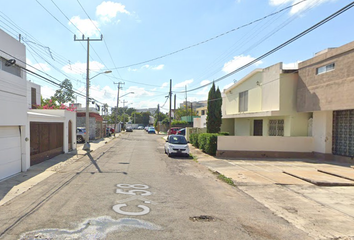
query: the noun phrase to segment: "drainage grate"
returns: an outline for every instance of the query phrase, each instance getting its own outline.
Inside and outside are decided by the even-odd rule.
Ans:
[[[211,222],[216,221],[216,218],[212,217],[213,216],[202,215],[201,216],[197,216],[191,217],[189,219],[194,222]]]

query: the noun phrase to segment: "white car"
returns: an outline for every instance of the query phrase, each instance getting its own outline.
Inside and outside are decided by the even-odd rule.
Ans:
[[[165,149],[165,153],[170,157],[173,155],[181,155],[189,157],[190,150],[189,149],[188,142],[184,136],[182,135],[169,135],[167,138],[164,149]]]

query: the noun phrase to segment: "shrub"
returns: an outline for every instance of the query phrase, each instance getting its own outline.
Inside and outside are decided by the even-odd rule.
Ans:
[[[190,141],[190,142],[194,147],[199,148],[198,141],[198,135],[200,134],[196,133],[192,133],[192,135],[191,133],[189,137]]]
[[[216,133],[212,134],[207,134],[206,137],[206,142],[204,147],[204,151],[208,154],[215,156],[216,155],[217,147],[217,140],[218,134],[214,134]]]
[[[198,140],[198,144],[200,149],[204,151],[205,151],[206,140],[208,133],[201,133],[200,135],[199,133]]]
[[[188,124],[188,122],[187,121],[177,120],[173,120],[171,123],[171,125],[172,127],[177,126],[187,126]]]
[[[229,136],[230,135],[229,132],[220,132],[219,135],[224,136]]]

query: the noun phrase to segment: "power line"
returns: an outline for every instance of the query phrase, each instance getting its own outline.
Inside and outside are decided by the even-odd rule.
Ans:
[[[67,27],[62,23],[48,10],[47,11],[47,7],[46,9],[38,0],[35,1],[45,10],[59,23],[65,28],[73,34],[76,34],[73,32]]]
[[[250,66],[268,56],[274,53],[302,37],[319,27],[338,16],[348,10],[354,6],[354,2],[352,2],[336,12],[321,21],[309,28],[299,34],[276,47],[257,58],[248,63],[229,73],[209,83],[196,88],[191,89],[187,91],[176,92],[178,93],[182,93],[194,91],[205,87],[212,84],[213,82],[217,82],[222,80]]]
[[[230,30],[221,34],[220,34],[208,39],[189,46],[183,48],[164,55],[148,60],[137,63],[119,67],[114,69],[121,69],[143,64],[170,56],[175,54],[186,50],[203,44],[216,39],[233,32],[248,26],[272,16],[284,11],[295,6],[304,2],[308,0],[302,0],[280,10],[272,13],[261,18],[257,19],[253,21]]]

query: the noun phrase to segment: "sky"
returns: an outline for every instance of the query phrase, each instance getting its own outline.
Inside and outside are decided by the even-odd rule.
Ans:
[[[119,107],[127,106],[138,109],[147,108],[156,108],[159,103],[162,112],[168,112],[170,84],[172,82],[172,100],[176,94],[177,106],[184,101],[199,101],[206,100],[212,81],[222,91],[257,68],[265,68],[282,61],[285,68],[296,68],[298,63],[313,57],[315,53],[327,48],[338,47],[354,40],[354,7],[276,52],[233,74],[231,72],[254,60],[329,16],[352,2],[348,0],[173,0],[126,0],[122,1],[80,0],[14,0],[2,5],[0,9],[0,28],[23,43],[26,47],[27,68],[57,83],[70,79],[77,94],[76,101],[85,107],[87,55],[87,39],[90,38],[89,59],[90,97],[99,105],[107,103],[109,107],[115,107],[117,103],[118,84],[120,81],[119,100]],[[53,95],[58,86],[33,75],[27,75],[27,79],[40,85],[43,99]]]

